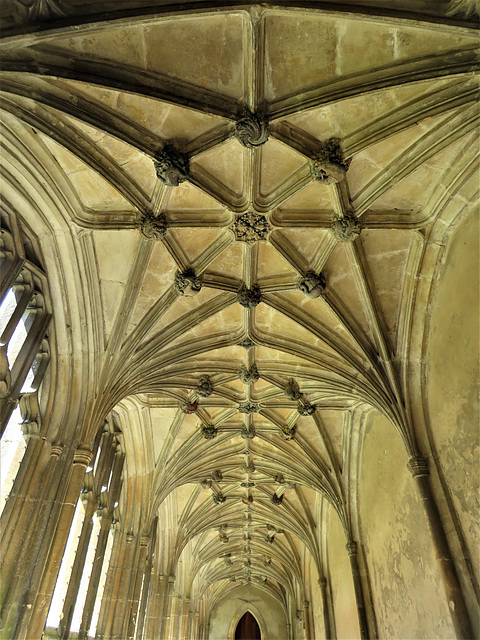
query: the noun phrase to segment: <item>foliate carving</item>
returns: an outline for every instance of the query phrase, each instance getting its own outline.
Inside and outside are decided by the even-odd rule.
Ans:
[[[251,439],[255,438],[256,434],[255,428],[251,424],[249,427],[243,426],[241,432],[241,437],[244,439]]]
[[[238,343],[238,346],[241,346],[248,350],[253,347],[257,346],[255,342],[248,337],[242,341]]]
[[[189,157],[182,153],[171,143],[167,143],[156,155],[154,159],[154,164],[157,176],[166,186],[174,187],[188,179],[189,171]]]
[[[301,416],[310,416],[314,414],[316,409],[316,405],[312,404],[309,402],[305,400],[304,400],[298,403],[298,410]]]
[[[240,305],[247,308],[252,308],[257,306],[261,301],[261,292],[259,287],[255,284],[248,288],[245,284],[241,284],[243,285],[238,289],[237,294],[237,299]]]
[[[313,271],[308,271],[299,282],[298,286],[300,290],[308,297],[313,298],[317,298],[324,293],[326,286],[326,281],[325,276],[321,273],[317,273]]]
[[[259,410],[259,405],[255,403],[251,402],[248,402],[240,404],[239,403],[238,410],[241,413],[250,414],[257,413]]]
[[[139,226],[141,232],[147,239],[159,239],[165,236],[168,226],[166,217],[163,213],[156,216],[153,212],[147,211],[142,214],[140,219]]]
[[[296,427],[295,425],[291,427],[285,425],[281,427],[282,435],[282,436],[284,440],[288,441],[293,439],[296,433]]]
[[[227,554],[224,558],[225,565],[228,566],[232,566],[233,564],[233,562],[231,558],[231,554]]]
[[[252,243],[258,241],[266,239],[271,228],[265,215],[259,214],[252,212],[247,212],[238,216],[237,215],[232,228],[236,240],[248,243]]]
[[[195,271],[190,268],[182,273],[178,271],[175,276],[174,283],[175,288],[179,294],[188,297],[192,297],[198,294],[202,287],[202,281],[201,277],[196,276]]]
[[[408,460],[407,467],[411,473],[413,478],[423,476],[429,476],[429,471],[428,460],[421,456],[413,456]]]
[[[299,385],[294,378],[289,379],[285,388],[284,393],[287,398],[291,400],[298,400],[301,398],[302,394],[300,390]]]
[[[243,482],[239,485],[243,488],[247,488],[248,489],[253,488],[256,486],[255,482]]]
[[[207,440],[215,438],[218,432],[217,428],[213,425],[202,425],[200,429],[202,436]]]
[[[239,377],[242,382],[247,385],[251,385],[255,383],[259,379],[259,375],[258,370],[256,363],[253,363],[249,369],[245,365],[241,365],[239,372]]]
[[[196,412],[198,408],[198,401],[196,400],[192,402],[185,402],[181,404],[181,410],[186,414],[191,414]]]
[[[226,498],[220,491],[219,493],[215,493],[212,498],[213,498],[213,502],[216,504],[221,504],[226,502]]]
[[[337,183],[343,180],[350,164],[350,160],[345,160],[340,146],[340,140],[337,138],[330,138],[324,142],[313,159],[312,164],[313,173],[316,180],[325,184],[330,184]]]
[[[348,553],[349,556],[356,555],[358,551],[357,543],[355,541],[351,540],[346,544],[346,549]]]
[[[224,543],[228,543],[229,541],[229,539],[227,534],[224,529],[219,529],[219,538],[220,542]]]
[[[343,242],[352,242],[361,234],[361,225],[359,221],[353,213],[349,213],[342,217],[334,216],[331,228],[333,233],[337,239]]]
[[[223,479],[223,474],[221,470],[216,470],[212,473],[212,477],[213,481],[217,482],[221,482]]]
[[[263,144],[268,140],[268,126],[266,120],[258,115],[253,113],[248,113],[245,116],[238,120],[235,126],[235,135],[242,145],[248,148],[254,148]]]
[[[196,389],[199,396],[203,397],[207,397],[212,394],[214,389],[213,384],[209,376],[205,374],[200,376],[198,384]]]
[[[200,483],[202,488],[206,490],[207,489],[211,489],[213,484],[212,478],[211,480],[210,478],[204,480]]]
[[[272,503],[275,505],[279,505],[283,503],[283,494],[281,495],[280,496],[275,493],[272,497]]]
[[[9,368],[9,365],[6,354],[6,345],[0,349],[0,398],[4,398],[7,397],[10,391],[11,381],[11,376]]]

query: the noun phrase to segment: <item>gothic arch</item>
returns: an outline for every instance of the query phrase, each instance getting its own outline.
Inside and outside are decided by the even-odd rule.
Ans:
[[[237,609],[230,624],[228,635],[228,640],[235,640],[235,632],[238,624],[243,615],[248,611],[255,617],[260,628],[262,640],[274,640],[268,637],[266,624],[262,615],[258,608],[253,603],[246,603]]]

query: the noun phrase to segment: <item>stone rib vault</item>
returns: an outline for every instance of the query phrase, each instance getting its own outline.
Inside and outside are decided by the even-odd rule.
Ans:
[[[95,638],[234,638],[236,623],[248,609],[257,617],[264,640],[331,638],[473,638],[478,634],[478,473],[478,412],[472,391],[475,380],[476,244],[478,209],[478,30],[469,3],[424,2],[226,4],[42,1],[5,3],[0,47],[4,242],[21,246],[18,260],[46,279],[52,319],[47,332],[51,361],[35,400],[38,413],[14,489],[3,514],[2,637],[41,638],[79,493],[102,489],[87,482],[92,452],[106,424],[124,464],[118,503],[95,503],[114,519],[113,548]],[[23,393],[5,378],[4,424]],[[81,637],[88,637],[87,617],[96,593],[86,599]],[[8,290],[22,266],[3,275]]]

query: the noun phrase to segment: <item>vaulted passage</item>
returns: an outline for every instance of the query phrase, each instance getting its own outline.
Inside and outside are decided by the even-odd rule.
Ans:
[[[261,640],[261,634],[259,626],[254,616],[248,611],[247,611],[242,617],[238,623],[235,633],[235,640]]]
[[[155,0],[2,0],[0,13],[1,223],[0,250],[0,427],[1,442],[0,571],[0,639],[210,640],[260,637],[264,640],[478,638],[480,565],[478,359],[479,262],[478,17],[474,0],[385,0],[246,2]]]

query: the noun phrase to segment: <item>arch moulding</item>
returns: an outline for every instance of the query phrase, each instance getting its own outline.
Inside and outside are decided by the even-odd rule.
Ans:
[[[257,621],[260,628],[262,640],[273,640],[268,638],[267,630],[265,622],[262,615],[256,606],[251,603],[245,603],[238,608],[233,617],[229,627],[228,640],[235,640],[235,632],[238,624],[242,616],[248,611],[255,617]]]

